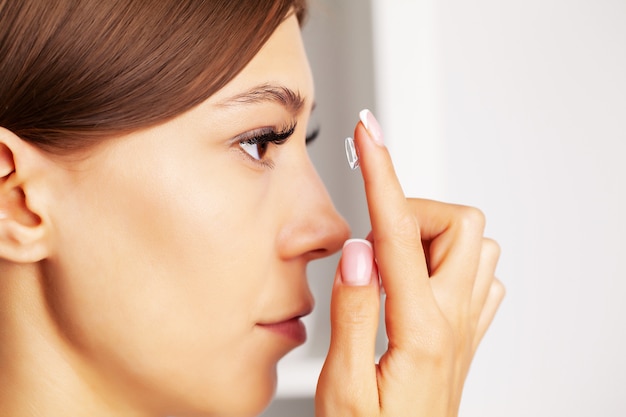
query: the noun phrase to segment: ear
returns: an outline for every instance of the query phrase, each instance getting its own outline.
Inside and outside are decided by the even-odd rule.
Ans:
[[[41,177],[40,173],[46,164],[46,160],[42,153],[8,130],[0,127],[0,258],[14,263],[32,263],[37,262],[47,257],[49,253],[49,248],[46,242],[46,228],[41,216],[29,204],[31,194],[36,194],[41,187],[35,187],[36,179]]]

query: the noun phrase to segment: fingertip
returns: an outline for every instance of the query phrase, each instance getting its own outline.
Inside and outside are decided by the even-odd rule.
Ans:
[[[356,238],[352,238],[345,241],[343,247],[344,249],[347,246],[354,244],[363,244],[367,246],[371,249],[373,249],[372,244],[369,240],[365,239]]]
[[[351,286],[368,286],[372,281],[372,274],[374,261],[372,244],[368,240],[360,239],[349,239],[344,243],[341,261],[341,282],[346,285]]]
[[[363,125],[366,129],[370,137],[373,142],[380,146],[384,146],[384,136],[383,131],[377,119],[369,109],[364,109],[359,113],[359,117]]]
[[[359,117],[362,123],[365,125],[366,129],[368,128],[368,114],[372,112],[367,108],[362,110],[359,113]]]

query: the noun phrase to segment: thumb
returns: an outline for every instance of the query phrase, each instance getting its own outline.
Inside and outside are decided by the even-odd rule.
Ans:
[[[319,380],[316,398],[318,413],[323,409],[336,409],[349,404],[371,410],[373,406],[378,410],[378,392],[376,378],[375,353],[375,341],[379,317],[380,299],[377,269],[374,260],[372,245],[368,240],[350,239],[344,245],[341,261],[336,273],[331,302],[331,337],[330,348]]]

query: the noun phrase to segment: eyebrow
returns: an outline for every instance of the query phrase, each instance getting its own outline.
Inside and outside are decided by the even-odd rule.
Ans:
[[[295,116],[299,114],[305,104],[305,100],[300,93],[285,86],[269,84],[262,84],[247,91],[228,98],[218,103],[218,106],[222,106],[227,107],[240,104],[256,104],[264,102],[274,102],[283,106],[291,113]]]

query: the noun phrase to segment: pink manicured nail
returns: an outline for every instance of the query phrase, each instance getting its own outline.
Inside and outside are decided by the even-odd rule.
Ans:
[[[341,261],[341,268],[342,280],[344,284],[352,286],[366,286],[371,282],[371,278],[373,262],[373,250],[370,242],[362,239],[349,239],[344,244]]]
[[[359,113],[360,119],[363,124],[366,128],[370,134],[370,137],[379,145],[384,146],[384,136],[380,125],[370,110],[364,109]]]

